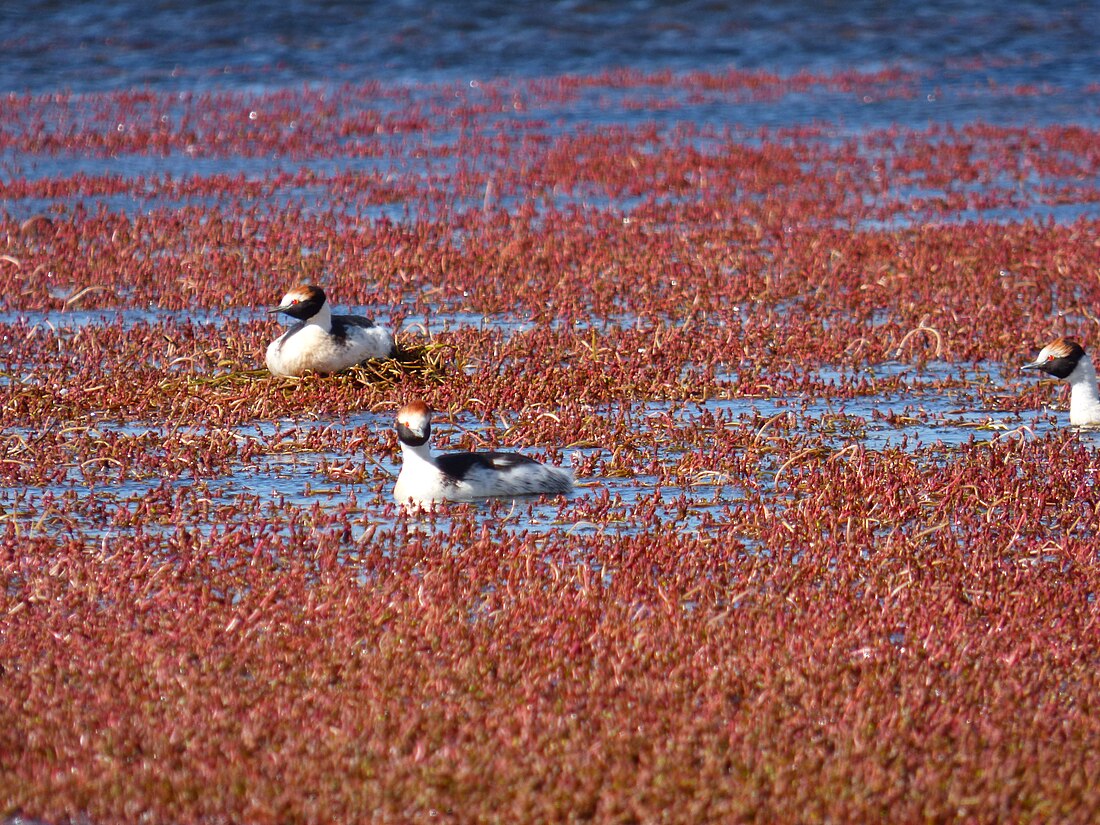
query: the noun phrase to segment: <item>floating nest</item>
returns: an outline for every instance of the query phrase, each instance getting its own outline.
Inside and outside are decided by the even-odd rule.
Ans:
[[[453,367],[452,358],[453,346],[430,341],[424,344],[408,344],[398,341],[395,354],[392,358],[372,360],[326,377],[332,380],[375,386],[397,383],[407,378],[413,378],[425,383],[442,383]],[[270,373],[266,368],[233,370],[209,376],[189,376],[186,382],[192,386],[215,387],[243,385],[273,379]],[[313,372],[299,378],[282,378],[278,380],[295,382],[313,377]],[[215,366],[232,366],[223,362]]]
[[[375,385],[396,383],[408,377],[427,383],[441,383],[446,379],[452,360],[453,346],[434,342],[423,344],[407,344],[397,341],[395,356],[388,359],[377,359],[366,362],[339,373],[333,377],[353,380],[363,384]]]

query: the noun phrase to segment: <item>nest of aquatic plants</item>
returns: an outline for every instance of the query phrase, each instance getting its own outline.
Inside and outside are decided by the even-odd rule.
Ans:
[[[453,347],[433,341],[421,344],[411,344],[398,341],[395,356],[385,359],[375,359],[340,372],[329,377],[337,381],[376,386],[394,384],[409,378],[426,383],[439,383],[445,380],[452,365]],[[266,368],[254,369],[237,369],[215,375],[189,376],[186,383],[193,386],[214,387],[242,385],[273,378]]]
[[[369,385],[394,384],[408,378],[427,383],[439,383],[445,380],[453,361],[453,347],[433,341],[411,344],[398,340],[394,356],[390,358],[371,360],[339,373],[337,377]]]

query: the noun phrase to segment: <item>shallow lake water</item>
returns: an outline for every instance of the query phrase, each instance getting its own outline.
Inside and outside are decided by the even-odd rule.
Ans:
[[[138,530],[149,533],[228,528],[239,519],[254,519],[258,502],[276,531],[289,529],[284,514],[316,507],[349,515],[354,542],[370,529],[450,530],[448,515],[407,517],[392,503],[392,487],[400,467],[390,411],[378,413],[354,413],[331,420],[256,421],[230,430],[235,440],[254,443],[258,455],[210,477],[162,479],[154,474],[112,480],[109,475],[86,483],[76,458],[63,481],[45,486],[0,490],[0,510],[27,535],[72,532],[93,539]],[[647,402],[612,406],[599,412],[612,418],[628,415],[636,440],[658,465],[673,466],[687,449],[669,440],[669,430],[699,428],[702,419],[719,420],[724,431],[754,434],[766,442],[771,427],[787,438],[804,438],[811,448],[835,455],[856,446],[867,451],[903,451],[935,467],[961,445],[1006,439],[1030,439],[1061,431],[1065,410],[1025,414],[980,403],[976,387],[1010,402],[1013,384],[1002,379],[1000,364],[968,367],[933,363],[922,369],[891,362],[867,371],[871,376],[903,378],[908,390],[838,400],[741,398],[717,398],[703,402]],[[596,477],[578,477],[578,489],[568,499],[540,498],[461,505],[464,512],[511,531],[539,534],[548,530],[629,534],[649,529],[634,518],[640,502],[660,501],[655,518],[688,533],[723,522],[728,507],[744,499],[743,480],[723,464],[704,464],[664,481],[645,472],[617,473],[611,459],[615,443],[563,449],[566,467],[585,463],[599,469]],[[140,440],[161,439],[178,432],[199,435],[210,431],[199,425],[169,427],[162,422],[118,421],[97,421],[84,436]],[[380,434],[392,447],[384,454],[321,452],[303,446],[311,433]],[[496,446],[496,424],[465,414],[435,423],[434,440],[441,452],[459,436],[473,434],[479,442]],[[137,525],[117,526],[119,511],[137,512],[154,493],[173,503],[160,516]],[[774,488],[774,498],[781,506],[785,458],[762,459],[754,483]],[[600,497],[612,500],[599,523],[575,515],[579,505]],[[1078,436],[1085,445],[1100,446],[1100,434],[1085,430]],[[937,386],[947,376],[957,381],[949,390]],[[29,428],[18,436],[31,440],[37,434]],[[543,450],[525,451],[543,459]],[[826,371],[821,378],[844,378]]]

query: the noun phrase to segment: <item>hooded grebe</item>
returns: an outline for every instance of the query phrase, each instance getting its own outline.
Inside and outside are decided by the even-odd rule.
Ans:
[[[1074,426],[1100,426],[1100,394],[1098,390],[1096,373],[1091,359],[1080,344],[1071,339],[1058,338],[1043,348],[1035,361],[1023,366],[1023,370],[1040,370],[1069,384],[1071,388],[1070,411],[1070,424]]]
[[[332,314],[323,289],[312,284],[293,287],[284,297],[281,304],[269,312],[284,313],[299,321],[268,346],[266,353],[266,364],[271,374],[279,376],[300,376],[308,370],[324,373],[337,372],[373,358],[388,358],[396,351],[393,334],[386,328],[365,317]]]
[[[405,405],[397,413],[396,428],[402,451],[402,465],[393,493],[399,504],[425,507],[439,501],[469,501],[487,498],[506,498],[539,494],[567,494],[573,489],[573,474],[566,469],[544,465],[523,455],[503,452],[458,452],[433,457],[430,450],[431,414],[427,404],[418,400]]]

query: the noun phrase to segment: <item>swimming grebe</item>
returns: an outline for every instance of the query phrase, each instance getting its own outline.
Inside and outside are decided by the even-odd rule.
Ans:
[[[1096,372],[1090,357],[1078,342],[1063,337],[1053,341],[1043,348],[1035,361],[1023,366],[1023,370],[1040,370],[1069,384],[1071,388],[1070,409],[1070,424],[1074,426],[1100,426],[1100,396],[1098,392]]]
[[[279,376],[300,376],[308,370],[324,373],[337,372],[373,358],[388,358],[396,351],[393,334],[386,328],[365,317],[331,314],[324,291],[316,285],[301,285],[293,288],[285,295],[280,305],[269,312],[284,313],[299,321],[269,345],[266,352],[266,364],[271,374]]]
[[[431,412],[423,401],[417,400],[403,406],[397,414],[396,428],[402,451],[402,465],[394,491],[394,498],[402,505],[425,506],[442,501],[469,501],[486,498],[511,497],[539,494],[566,494],[573,489],[573,476],[569,470],[545,465],[521,454],[501,452],[458,452],[433,457],[430,450]]]

